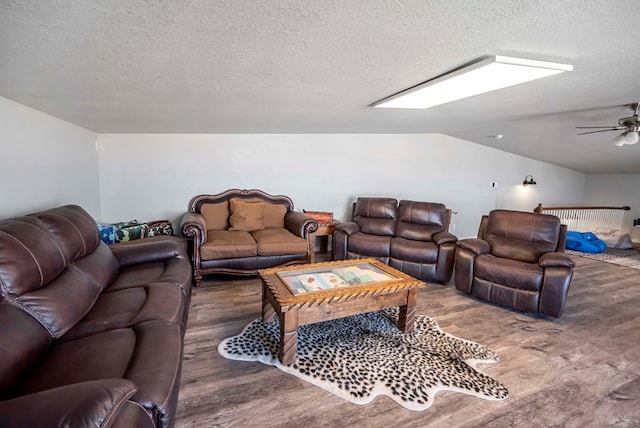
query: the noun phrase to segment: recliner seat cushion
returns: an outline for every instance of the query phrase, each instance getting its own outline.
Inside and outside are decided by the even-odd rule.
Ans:
[[[528,263],[515,260],[502,258],[488,254],[477,256],[475,260],[474,272],[474,276],[492,283],[507,286],[511,288],[532,291],[539,291],[542,285],[543,273],[543,269],[536,263]]]
[[[390,256],[395,259],[411,262],[431,264],[436,264],[438,257],[438,247],[435,243],[428,241],[419,241],[396,237],[391,239]]]
[[[391,241],[391,236],[384,236],[372,235],[360,232],[356,232],[349,237],[347,252],[358,254],[363,256],[378,257],[389,257],[390,253]]]
[[[209,231],[207,235],[207,242],[201,246],[200,251],[202,260],[213,260],[234,258],[251,257],[257,256],[257,243],[249,232],[243,231]]]
[[[255,240],[257,244],[257,256],[272,256],[298,254],[306,254],[308,247],[308,241],[295,235],[283,228],[269,228],[251,232],[251,235]]]

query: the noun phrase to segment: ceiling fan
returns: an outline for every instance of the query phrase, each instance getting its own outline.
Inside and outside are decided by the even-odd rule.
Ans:
[[[612,140],[612,144],[619,147],[635,144],[640,140],[640,119],[639,115],[640,109],[640,103],[636,103],[626,106],[635,112],[632,117],[625,117],[618,120],[618,125],[610,126],[596,126],[576,127],[579,129],[588,129],[607,128],[593,131],[584,132],[577,135],[582,135],[602,132],[615,131],[622,131],[622,133],[617,136]]]

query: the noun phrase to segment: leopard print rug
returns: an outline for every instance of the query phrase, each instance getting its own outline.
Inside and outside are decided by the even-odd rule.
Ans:
[[[409,410],[421,411],[430,407],[438,390],[455,391],[490,400],[505,400],[509,394],[507,388],[494,379],[481,373],[474,368],[477,363],[498,362],[497,354],[481,345],[455,337],[442,331],[434,320],[426,316],[418,315],[415,319],[415,332],[402,334],[396,326],[397,308],[369,313],[303,326],[298,329],[298,361],[290,366],[283,366],[277,358],[279,343],[279,326],[277,318],[268,324],[257,319],[246,326],[241,334],[223,340],[218,347],[218,351],[223,357],[234,360],[257,361],[274,366],[322,388],[344,399],[357,404],[368,404],[378,395],[385,394]]]

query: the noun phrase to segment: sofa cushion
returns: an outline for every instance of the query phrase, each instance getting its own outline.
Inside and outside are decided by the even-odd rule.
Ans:
[[[207,238],[207,242],[200,247],[201,257],[202,260],[213,260],[233,258],[250,257],[257,256],[257,245],[253,237],[249,232],[241,231],[209,231]]]
[[[286,255],[295,254],[307,254],[308,244],[307,240],[296,236],[284,228],[269,228],[251,232],[251,233],[257,244],[257,255],[262,256]]]
[[[102,291],[118,276],[119,266],[117,261],[113,253],[107,245],[101,242],[94,252],[86,256],[76,260],[73,264],[73,266],[89,277],[96,286]]]
[[[74,205],[66,205],[30,215],[41,221],[59,245],[68,263],[93,252],[100,242],[100,237],[97,225],[95,221],[85,210],[78,206]]]
[[[475,277],[491,283],[507,286],[513,288],[531,291],[539,291],[542,285],[543,275],[543,269],[536,263],[527,263],[511,259],[496,257],[489,254],[477,256],[475,260],[474,273]]]
[[[11,299],[12,303],[20,306],[40,322],[54,338],[59,338],[75,325],[91,308],[100,294],[100,287],[89,277],[72,265],[61,274],[45,286],[33,291]]]
[[[245,231],[250,232],[256,230],[264,229],[264,217],[265,203],[262,201],[248,201],[235,198],[230,199],[230,205],[229,230],[234,231]]]
[[[66,259],[59,246],[40,221],[34,218],[23,217],[16,219],[9,219],[0,223],[0,259],[2,263],[0,267],[0,292],[5,297],[18,296],[38,289],[61,274],[66,267]]]
[[[132,400],[142,405],[153,417],[163,421],[163,426],[171,425],[170,421],[176,416],[168,413],[170,409],[175,409],[179,384],[176,380],[180,374],[182,354],[182,333],[179,325],[163,321],[149,321],[127,328],[117,329],[57,344],[51,347],[49,352],[38,363],[16,391],[16,396],[24,395],[62,386],[99,379],[116,378],[127,379],[136,385],[137,391]]]
[[[60,339],[64,341],[72,340],[80,337],[103,332],[114,329],[129,327],[146,321],[157,320],[162,320],[180,324],[184,316],[184,311],[188,309],[184,296],[179,287],[169,283],[150,283],[145,286],[135,287],[102,293],[89,313]]]
[[[150,283],[170,283],[179,287],[188,286],[191,273],[191,268],[182,258],[168,258],[161,260],[131,265],[121,268],[116,279],[104,290],[108,292],[135,287],[143,286]],[[185,294],[189,294],[190,290],[188,288],[183,290]]]
[[[229,204],[227,200],[219,203],[209,203],[203,204],[200,210],[201,215],[204,217],[207,230],[225,230],[229,227],[228,223],[229,219]]]

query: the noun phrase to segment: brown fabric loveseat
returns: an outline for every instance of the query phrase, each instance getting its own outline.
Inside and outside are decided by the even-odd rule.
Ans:
[[[398,203],[394,198],[358,198],[355,204],[353,222],[339,223],[333,235],[333,258],[337,260],[373,257],[409,275],[425,281],[445,283],[450,281],[454,265],[457,237],[447,231],[451,212],[443,204],[437,203],[402,200]]]
[[[464,239],[457,243],[456,265],[454,282],[456,289],[481,299],[527,312],[544,314],[559,318],[563,312],[575,263],[569,256],[564,253],[566,238],[566,228],[556,216],[508,210],[494,210],[482,217],[477,238]]]
[[[231,189],[219,194],[194,196],[189,204],[188,211],[183,217],[181,227],[184,236],[192,240],[192,253],[193,275],[195,286],[199,285],[204,274],[220,273],[242,275],[256,275],[259,269],[285,265],[306,263],[310,261],[311,249],[309,241],[309,234],[317,230],[317,221],[300,212],[296,212],[292,201],[289,197],[282,195],[271,195],[256,189],[247,190]]]
[[[94,426],[107,427],[171,427],[174,422],[182,364],[183,342],[190,298],[191,269],[187,258],[184,238],[165,236],[109,246],[101,242],[96,223],[88,213],[78,206],[68,205],[28,215],[0,221],[0,425],[4,427]]]

